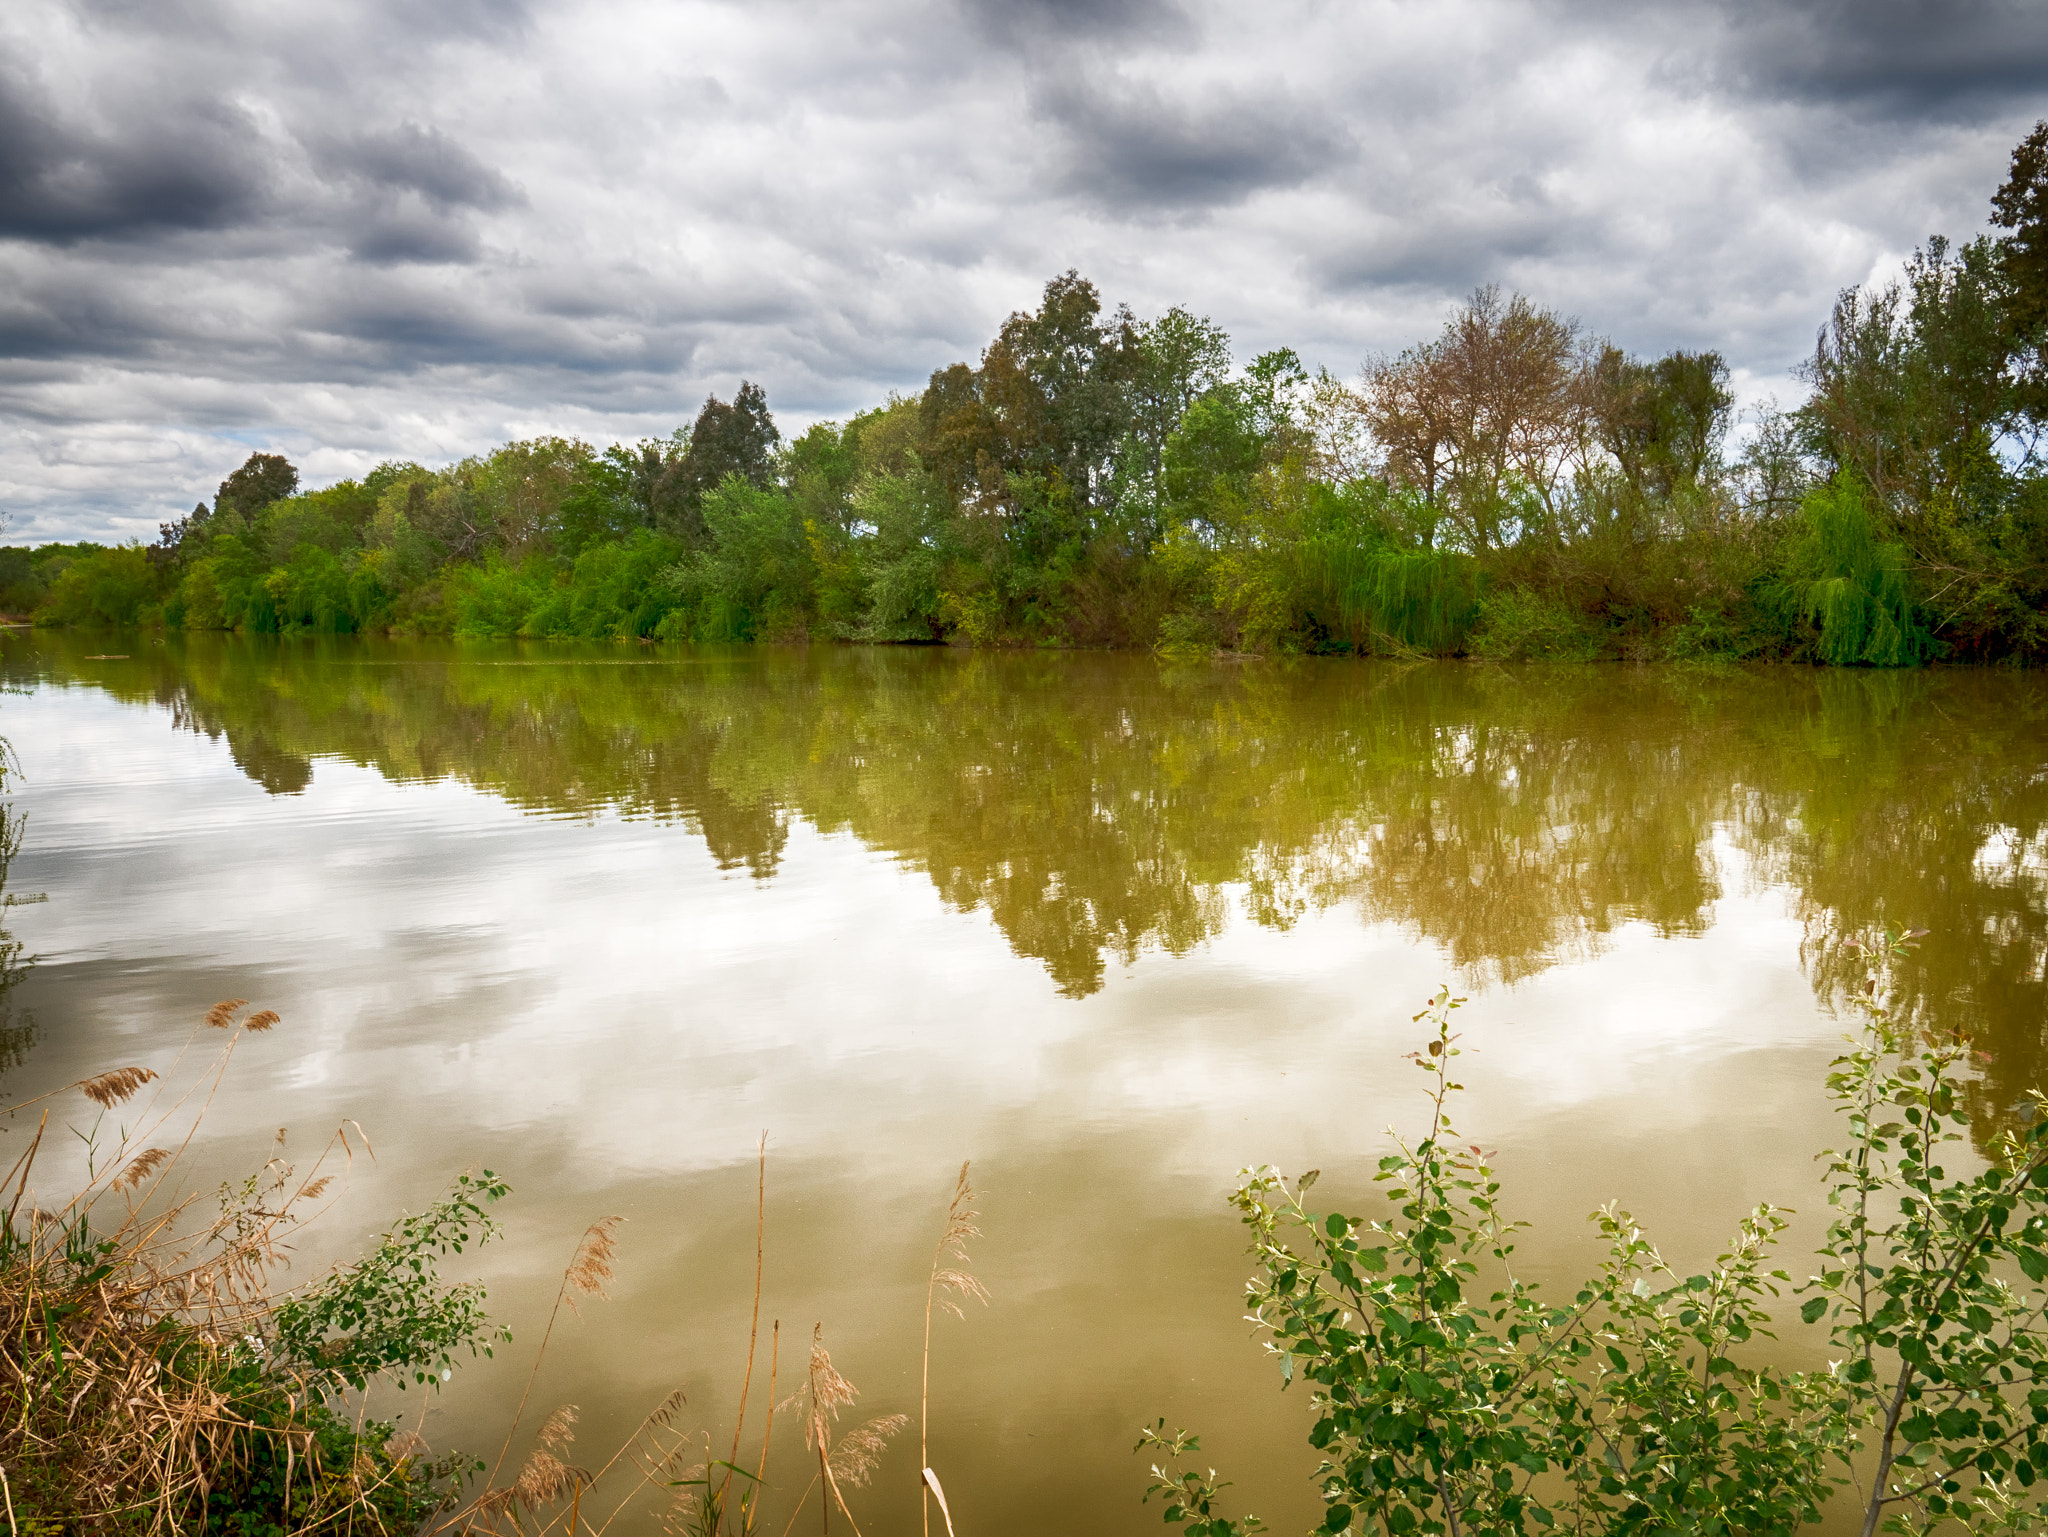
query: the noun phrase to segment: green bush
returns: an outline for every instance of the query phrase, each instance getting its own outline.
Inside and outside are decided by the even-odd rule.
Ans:
[[[310,543],[300,545],[288,564],[272,570],[262,584],[283,630],[333,634],[353,632],[357,627],[349,576],[340,559],[324,547]]]
[[[447,583],[457,636],[481,638],[515,636],[523,631],[531,615],[547,601],[552,583],[549,571],[536,560],[516,565],[495,552],[480,564],[452,572]]]
[[[567,581],[550,592],[529,617],[521,633],[559,637],[623,638],[652,636],[679,601],[673,590],[659,578],[681,552],[675,541],[652,530],[639,530],[625,540],[591,545],[578,556]]]
[[[1429,1127],[1378,1161],[1386,1199],[1376,1217],[1310,1209],[1314,1170],[1291,1183],[1271,1169],[1245,1172],[1235,1196],[1259,1268],[1247,1296],[1286,1384],[1300,1376],[1309,1394],[1326,1533],[1517,1534],[1546,1530],[1598,1533],[1779,1534],[1814,1521],[1839,1486],[1856,1492],[1864,1531],[2031,1530],[2048,1514],[2048,1119],[2038,1092],[2026,1128],[1987,1137],[1982,1168],[1949,1175],[1945,1161],[1969,1165],[1969,1048],[1961,1042],[1921,1043],[1891,1022],[1886,981],[1909,947],[1887,940],[1880,974],[1852,993],[1866,1024],[1826,1079],[1847,1141],[1822,1157],[1832,1214],[1818,1274],[1796,1287],[1770,1252],[1787,1224],[1782,1208],[1757,1206],[1728,1250],[1697,1275],[1672,1270],[1631,1216],[1610,1204],[1594,1214],[1608,1257],[1570,1296],[1547,1300],[1517,1272],[1518,1233],[1486,1157],[1456,1134],[1448,1114],[1456,1049],[1448,989],[1425,1008],[1432,1036],[1414,1059],[1429,1081]],[[1221,1514],[1214,1474],[1185,1464],[1199,1444],[1158,1424],[1138,1443],[1162,1454],[1150,1490],[1189,1534],[1223,1537],[1259,1528]],[[1795,1372],[1754,1360],[1782,1286],[1804,1295],[1800,1321],[1829,1324],[1829,1365]]]
[[[1359,596],[1376,629],[1404,648],[1446,656],[1462,649],[1479,614],[1477,562],[1459,552],[1430,549],[1389,549],[1374,552],[1365,568]]]

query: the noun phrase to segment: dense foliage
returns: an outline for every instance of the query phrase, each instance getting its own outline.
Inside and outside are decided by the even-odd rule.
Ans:
[[[1142,320],[1071,271],[1049,283],[1037,310],[1012,314],[978,360],[937,370],[922,392],[784,441],[756,384],[706,403],[690,427],[630,446],[535,438],[437,471],[401,462],[314,492],[281,457],[259,453],[151,548],[0,550],[0,605],[57,624],[161,623],[172,628],[736,640],[800,638],[1528,657],[1761,657],[1897,666],[1932,658],[2033,660],[2048,652],[2048,483],[2034,441],[2047,416],[2048,123],[2017,148],[1988,234],[1958,248],[1934,237],[1898,281],[1841,295],[1802,373],[1812,394],[1796,411],[1764,410],[1732,459],[1727,368],[1713,351],[1636,359],[1523,296],[1480,289],[1432,340],[1369,364],[1356,384],[1308,373],[1286,348],[1235,369],[1221,329],[1179,308]]]

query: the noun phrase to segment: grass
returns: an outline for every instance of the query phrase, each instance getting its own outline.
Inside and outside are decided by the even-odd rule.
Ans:
[[[89,1530],[118,1533],[324,1531],[344,1523],[359,1532],[408,1532],[431,1514],[454,1470],[387,1424],[344,1413],[316,1370],[275,1349],[278,1300],[270,1285],[288,1235],[333,1186],[325,1167],[355,1149],[344,1129],[305,1172],[284,1161],[281,1144],[258,1175],[219,1190],[212,1212],[175,1182],[184,1155],[238,1044],[277,1025],[277,1014],[230,999],[211,1010],[178,1057],[181,1064],[203,1031],[225,1033],[213,1063],[173,1096],[169,1079],[143,1066],[118,1067],[16,1107],[17,1112],[76,1092],[96,1113],[83,1129],[86,1179],[66,1200],[45,1204],[33,1183],[39,1160],[49,1156],[50,1105],[0,1192],[0,1457],[13,1533]],[[118,1108],[136,1119],[110,1134],[105,1118]]]
[[[756,1258],[746,1364],[730,1436],[687,1422],[682,1391],[667,1393],[594,1468],[576,1462],[577,1405],[556,1405],[515,1460],[542,1361],[568,1317],[607,1295],[617,1265],[619,1217],[600,1217],[577,1238],[494,1460],[433,1454],[421,1438],[367,1412],[374,1391],[439,1384],[464,1354],[488,1353],[511,1336],[487,1316],[480,1285],[442,1280],[437,1266],[499,1232],[486,1209],[508,1190],[490,1171],[459,1176],[442,1202],[393,1226],[363,1259],[289,1289],[279,1283],[290,1236],[331,1204],[337,1179],[366,1139],[346,1122],[307,1170],[285,1161],[282,1139],[260,1172],[205,1199],[181,1183],[187,1153],[239,1046],[279,1025],[278,1015],[232,998],[210,1009],[166,1071],[122,1065],[13,1108],[41,1112],[28,1147],[0,1181],[0,1508],[12,1537],[89,1531],[140,1537],[192,1532],[237,1537],[475,1533],[598,1537],[623,1520],[693,1537],[792,1533],[807,1519],[861,1533],[850,1496],[869,1482],[909,1415],[849,1418],[859,1391],[834,1368],[821,1323],[814,1326],[801,1386],[780,1401],[780,1319],[770,1319],[765,1375],[758,1373],[766,1249],[767,1145],[757,1148]],[[960,1168],[928,1277],[919,1415],[921,1486],[952,1530],[941,1483],[929,1463],[931,1325],[935,1313],[988,1295],[969,1269],[964,1244],[978,1232],[966,1165]],[[75,1094],[84,1106],[84,1176],[62,1201],[42,1201],[33,1178],[50,1160],[53,1111]],[[771,1467],[789,1462],[806,1482],[792,1505],[772,1511]],[[188,1071],[196,1045],[218,1032],[213,1057]],[[741,1461],[749,1420],[760,1425],[758,1451]]]

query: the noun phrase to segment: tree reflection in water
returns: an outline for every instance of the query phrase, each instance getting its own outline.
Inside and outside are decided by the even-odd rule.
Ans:
[[[2027,673],[1778,669],[1722,672],[1338,662],[1181,666],[1128,656],[863,649],[705,651],[263,640],[173,635],[117,664],[87,660],[94,642],[60,634],[9,648],[12,674],[88,683],[131,701],[160,701],[182,727],[226,739],[238,766],[273,794],[303,790],[319,757],[344,758],[398,780],[454,778],[539,814],[644,817],[690,824],[722,865],[773,880],[793,816],[855,837],[926,873],[950,904],[987,910],[1010,942],[1077,998],[1101,987],[1107,965],[1152,949],[1184,954],[1242,911],[1251,921],[1284,928],[1303,913],[1344,904],[1434,942],[1470,977],[1512,982],[1598,949],[1617,924],[1642,921],[1669,935],[1703,931],[1728,880],[1783,885],[1805,926],[1808,970],[1825,997],[1851,973],[1843,942],[1879,924],[1928,928],[1904,1005],[1922,1027],[1968,1030],[1986,1059],[1981,1091],[1993,1124],[2044,1078],[2048,941],[2048,686]]]

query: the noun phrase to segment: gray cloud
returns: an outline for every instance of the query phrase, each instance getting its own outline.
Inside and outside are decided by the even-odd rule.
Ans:
[[[1196,30],[1187,12],[1169,0],[964,0],[964,9],[982,34],[1009,45],[1066,52],[1077,46],[1110,41],[1187,42]]]
[[[1189,215],[1242,202],[1260,191],[1297,186],[1349,153],[1348,136],[1339,125],[1322,122],[1271,94],[1236,88],[1206,92],[1199,102],[1177,99],[1152,83],[1109,77],[1051,84],[1035,95],[1036,114],[1059,130],[1066,142],[1061,187],[1113,209],[1145,207]]]
[[[47,94],[20,72],[0,67],[0,237],[69,242],[85,239],[135,239],[170,230],[216,228],[247,217],[262,204],[266,179],[265,156],[253,123],[229,104],[204,100],[162,101],[98,130],[64,120]]]
[[[0,501],[18,538],[150,535],[258,446],[289,453],[314,483],[393,456],[446,461],[511,436],[560,431],[602,440],[664,430],[743,377],[762,380],[786,426],[867,406],[980,349],[1001,318],[1071,265],[1146,314],[1181,302],[1230,328],[1243,355],[1284,343],[1337,370],[1426,334],[1478,282],[1515,285],[1633,347],[1719,346],[1754,392],[1796,393],[1787,375],[1836,290],[1882,272],[1929,233],[1977,230],[2011,147],[2048,100],[2048,15],[2032,4],[1740,0],[1624,7],[1618,0],[1278,1],[1255,9],[1209,0],[771,0],[627,6],[624,0],[347,0],[250,8],[221,0],[19,0],[0,17]]]
[[[1735,82],[1774,98],[1810,103],[1840,102],[1882,121],[1922,119],[1976,122],[2001,115],[2018,98],[2041,106],[2048,86],[2048,11],[2028,0],[1814,0],[1788,4],[1778,0],[1745,0],[1726,11],[1721,59]]]
[[[385,194],[414,192],[438,209],[469,208],[487,212],[514,206],[524,199],[506,178],[440,130],[409,122],[392,129],[365,132],[319,144],[313,162],[326,174],[345,178]]]

